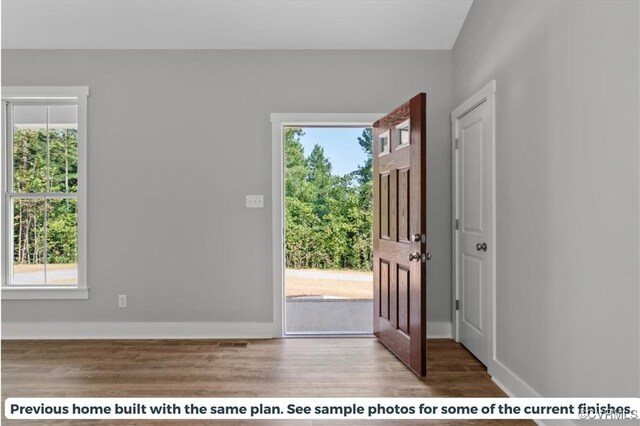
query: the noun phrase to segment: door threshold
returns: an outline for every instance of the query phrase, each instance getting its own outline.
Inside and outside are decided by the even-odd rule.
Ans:
[[[321,332],[291,332],[283,334],[283,338],[371,338],[376,337],[371,333],[359,333],[337,332],[327,332],[329,333]]]

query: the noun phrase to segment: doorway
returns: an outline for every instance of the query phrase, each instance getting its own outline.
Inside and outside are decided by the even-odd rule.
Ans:
[[[370,127],[332,126],[285,126],[284,133],[285,285],[285,334],[372,334],[372,306],[373,290],[371,233],[372,227],[372,132]]]
[[[426,93],[420,93],[387,114],[350,114],[348,118],[339,114],[272,114],[273,225],[274,295],[274,325],[281,336],[319,334],[352,334],[355,330],[331,330],[337,325],[346,323],[333,311],[322,310],[321,321],[335,320],[329,329],[311,330],[309,326],[293,331],[288,319],[292,314],[287,295],[294,298],[310,296],[286,288],[286,278],[300,277],[301,272],[294,269],[287,274],[287,267],[324,265],[357,264],[362,261],[372,270],[373,296],[367,311],[371,322],[363,332],[368,335],[374,334],[378,340],[420,377],[426,375],[426,262],[432,257],[426,250],[426,208],[427,198],[426,175]],[[316,143],[307,158],[301,138],[305,129],[320,127],[361,127],[358,142],[367,155],[354,171],[335,177],[320,145]],[[318,236],[334,243],[343,237],[335,233],[342,223],[352,231],[345,236],[353,239],[340,244],[351,256],[329,250],[324,259],[311,259],[323,250],[307,233],[316,231],[309,223],[320,228]],[[358,218],[342,218],[342,222],[333,224],[332,210],[362,210],[364,205],[370,205],[366,223],[360,228],[354,226]],[[353,195],[353,199],[370,200],[351,207],[348,199],[327,197],[335,191]],[[351,253],[359,240],[370,240],[372,249]],[[327,299],[323,294],[313,294],[314,302],[319,302],[318,298]],[[298,250],[297,260],[288,254],[293,248]],[[314,271],[315,277],[306,276],[315,281],[322,272]],[[307,318],[313,309],[301,309]],[[363,186],[365,173],[371,186]],[[289,225],[303,225],[298,231]],[[302,191],[301,197],[296,196],[296,191]],[[288,239],[288,233],[296,238]],[[294,216],[305,220],[294,220]]]
[[[495,82],[494,80],[452,112],[453,210],[453,260],[455,305],[454,326],[456,340],[463,344],[475,357],[489,368],[494,359],[493,342],[495,331],[494,307],[495,303],[495,269],[496,263],[495,208]]]
[[[372,301],[373,289],[372,260],[371,143],[372,139],[371,124],[381,114],[272,114],[273,132],[274,179],[273,184],[274,240],[280,239],[277,250],[274,243],[274,316],[282,336],[372,335]]]
[[[426,173],[426,93],[420,93],[387,114],[272,114],[272,168],[273,232],[274,334],[284,336],[294,333],[288,328],[285,277],[287,266],[292,266],[291,259],[286,259],[287,241],[287,204],[296,205],[297,201],[287,199],[302,183],[287,189],[287,169],[297,173],[299,182],[314,180],[323,176],[331,182],[331,167],[322,160],[321,152],[316,143],[309,158],[305,158],[304,147],[299,138],[305,127],[362,127],[359,141],[361,148],[366,146],[371,165],[370,172],[371,191],[358,191],[361,198],[371,198],[371,223],[366,230],[371,236],[372,251],[364,260],[372,259],[373,295],[369,317],[373,314],[370,330],[367,326],[366,334],[371,336],[371,330],[379,341],[420,377],[426,374],[427,355],[426,350],[426,262],[432,257],[426,250],[426,204],[427,200]],[[342,178],[341,190],[352,189],[355,173]],[[307,217],[317,206],[305,207],[297,206]],[[301,256],[314,248],[302,246]],[[332,230],[330,226],[321,236],[331,235]],[[302,329],[301,334],[317,334]],[[317,202],[318,197],[311,196],[311,203]],[[329,318],[333,314],[324,312],[322,316]],[[320,203],[323,208],[332,203]],[[344,334],[328,331],[327,334]]]

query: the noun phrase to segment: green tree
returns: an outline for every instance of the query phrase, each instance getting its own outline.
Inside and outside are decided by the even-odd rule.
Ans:
[[[15,199],[13,206],[14,240],[14,262],[21,264],[39,264],[45,262],[45,252],[47,263],[77,263],[77,202],[69,199],[37,199]],[[15,192],[77,192],[77,129],[52,129],[48,130],[29,128],[16,129],[13,135],[13,183]],[[47,226],[45,230],[45,212]]]
[[[300,139],[304,134],[301,128],[285,129],[285,203],[287,267],[300,268],[348,268],[372,270],[372,252],[371,229],[372,220],[371,201],[371,129],[365,129],[358,141],[367,156],[365,163],[352,172],[342,176],[333,175],[331,162],[326,158],[323,148],[317,144],[306,158]]]
[[[358,139],[359,144],[366,154],[367,158],[364,164],[358,167],[356,174],[361,184],[365,184],[372,181],[372,156],[373,158],[372,143],[373,137],[371,128],[366,128],[362,131],[362,135]]]
[[[313,206],[313,210],[320,220],[324,219],[329,211],[329,204],[334,183],[334,179],[331,173],[331,164],[325,156],[324,149],[320,146],[316,144],[307,159],[308,173],[307,180],[310,189],[309,191],[310,201]]]
[[[325,157],[324,150],[321,146],[316,144],[313,149],[307,160],[308,168],[308,180],[314,182],[316,186],[327,190],[331,183],[331,172],[332,166],[328,159]]]
[[[285,195],[291,197],[303,198],[303,193],[305,189],[305,183],[308,173],[307,163],[304,154],[304,150],[302,145],[300,139],[304,134],[303,130],[298,128],[285,128],[284,142],[285,164]]]
[[[360,201],[370,212],[372,209],[372,191],[373,185],[372,174],[373,148],[372,143],[373,141],[372,128],[367,128],[362,131],[362,135],[358,139],[359,144],[366,154],[366,159],[364,164],[358,167],[356,174],[360,183],[359,193],[360,195]]]

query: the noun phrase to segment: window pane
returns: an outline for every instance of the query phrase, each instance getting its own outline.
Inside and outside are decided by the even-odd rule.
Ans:
[[[383,153],[389,152],[389,139],[388,135],[385,135],[380,137],[380,152]]]
[[[77,105],[57,105],[49,105],[49,129],[77,129]]]
[[[49,144],[50,160],[49,173],[50,179],[49,188],[49,192],[77,192],[77,130],[73,129],[55,129],[49,131]]]
[[[44,246],[45,242],[44,223],[44,199],[15,199],[13,205],[13,223],[14,227],[13,234],[14,241],[13,260],[13,275],[12,284],[44,284]]]
[[[46,138],[47,106],[13,106],[13,165],[14,169],[13,184],[14,192],[46,192]]]
[[[407,128],[403,128],[399,129],[399,144],[402,145],[408,144],[410,140],[409,130],[408,126]]]
[[[49,164],[50,192],[77,192],[77,105],[54,105],[49,107]]]
[[[46,276],[47,284],[76,284],[78,281],[77,266],[77,255],[78,251],[77,242],[77,200],[73,199],[48,199],[47,204],[47,272]]]

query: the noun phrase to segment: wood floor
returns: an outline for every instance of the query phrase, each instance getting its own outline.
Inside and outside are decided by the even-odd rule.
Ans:
[[[284,339],[239,341],[187,340],[128,340],[2,341],[2,401],[8,397],[297,397],[500,397],[505,395],[491,380],[484,367],[460,345],[451,340],[439,339],[428,340],[428,373],[425,379],[418,378],[373,338],[307,339]],[[297,421],[254,421],[248,422],[216,421],[215,424],[290,425],[425,424],[535,424],[527,421],[485,421],[469,422],[419,421],[377,422]],[[3,417],[3,424],[29,424],[25,422],[10,421]],[[126,421],[119,424],[143,424],[143,421]],[[72,424],[94,424],[87,421],[76,421]],[[65,422],[46,422],[60,424]]]

